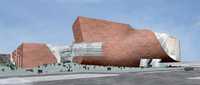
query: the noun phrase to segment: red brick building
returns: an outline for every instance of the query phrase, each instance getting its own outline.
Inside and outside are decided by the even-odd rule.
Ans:
[[[91,56],[75,56],[73,59],[74,62],[82,64],[96,65],[100,65],[123,66],[138,67],[142,58],[147,59],[159,59],[163,61],[161,62],[174,62],[179,61],[174,58],[175,57],[170,57],[163,48],[156,34],[150,30],[144,29],[140,30],[132,28],[130,25],[126,24],[120,23],[104,20],[95,19],[84,17],[78,17],[76,21],[74,22],[73,27],[74,38],[75,42],[73,43],[80,43],[84,42],[86,43],[101,42],[102,44],[103,55],[97,56],[99,57]],[[12,61],[15,62],[16,66],[20,68],[30,68],[38,66],[45,64],[50,64],[55,63],[59,61],[60,57],[57,52],[52,52],[46,44],[34,43],[23,43],[12,53],[11,58],[12,56]],[[173,40],[169,41],[173,44],[172,41],[176,44],[177,43]],[[173,49],[174,44],[173,46],[169,47]]]
[[[168,56],[162,48],[158,40],[153,32],[147,29],[139,30],[133,28],[129,25],[105,20],[95,19],[84,17],[78,17],[76,21],[74,22],[73,27],[74,39],[75,37],[75,43],[84,42],[103,42],[103,49],[104,53],[103,56],[99,57],[85,56],[84,57],[76,56],[73,60],[73,61],[81,64],[102,65],[123,66],[139,66],[140,60],[142,58],[147,58],[162,59],[163,62],[169,62],[176,61],[174,60]]]
[[[12,53],[12,58],[18,68],[30,68],[39,66],[45,64],[49,64],[56,63],[56,59],[49,49],[46,45],[47,44],[35,43],[23,43],[13,52]]]

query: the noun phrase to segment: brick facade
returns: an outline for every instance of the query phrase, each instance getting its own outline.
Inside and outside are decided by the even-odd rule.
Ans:
[[[119,23],[103,20],[95,19],[84,17],[78,17],[74,24],[73,25],[73,30],[75,41],[75,43],[82,42],[103,42],[103,45],[104,55],[100,57],[93,57],[85,56],[83,57],[77,56],[72,60],[75,62],[82,64],[102,65],[123,66],[131,66],[129,67],[135,66],[139,66],[140,60],[142,58],[157,58],[162,59],[166,61],[173,61],[164,51],[160,45],[160,44],[155,35],[152,31],[146,29],[140,30],[135,29],[130,26],[131,25]]]
[[[20,45],[16,50],[12,52],[12,56],[13,60],[18,68],[31,68],[39,66],[45,64],[49,64],[56,63],[56,59],[49,49],[46,45],[47,44],[33,43],[24,43]]]

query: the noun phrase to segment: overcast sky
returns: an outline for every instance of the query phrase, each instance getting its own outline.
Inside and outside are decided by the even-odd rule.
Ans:
[[[156,32],[163,32],[168,33],[175,36],[181,40],[182,52],[182,59],[186,61],[195,60],[200,60],[199,51],[200,53],[200,0],[136,0],[75,0],[1,0],[0,3],[0,52],[8,53],[14,50],[20,43],[25,42],[40,42],[54,44],[69,44],[73,41],[72,26],[73,23],[78,16],[83,16],[102,19],[110,20],[118,22],[130,24],[134,28],[140,29],[147,28]]]

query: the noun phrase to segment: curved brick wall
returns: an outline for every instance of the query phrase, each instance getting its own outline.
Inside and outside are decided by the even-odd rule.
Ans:
[[[75,43],[84,42],[103,42],[103,49],[104,53],[103,56],[99,57],[94,57],[88,56],[80,57],[78,56],[74,57],[73,61],[82,64],[102,65],[123,66],[139,66],[140,60],[142,58],[159,58],[167,62],[169,62],[173,61],[164,51],[161,47],[160,44],[155,35],[152,31],[148,30],[137,30],[133,28],[127,24],[117,23],[109,21],[103,20],[94,19],[83,17],[78,17],[73,26],[74,37],[75,39]]]

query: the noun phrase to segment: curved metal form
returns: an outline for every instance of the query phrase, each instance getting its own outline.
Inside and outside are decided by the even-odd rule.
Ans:
[[[160,43],[161,46],[170,58],[175,61],[180,61],[181,60],[180,55],[181,57],[180,52],[181,54],[180,49],[180,41],[176,39],[176,38],[165,33],[156,33],[155,31],[155,34]]]
[[[78,43],[72,44],[71,48],[72,50],[72,56],[102,56],[103,55],[102,44],[101,42],[95,42],[91,43]]]
[[[98,57],[96,56],[101,56],[103,55],[102,44],[101,42],[94,42],[92,43],[75,43],[71,45],[54,46],[47,44],[49,45],[47,45],[56,58],[57,60],[57,62],[59,62],[72,61],[73,56],[83,56],[81,57],[88,56],[93,56]]]

